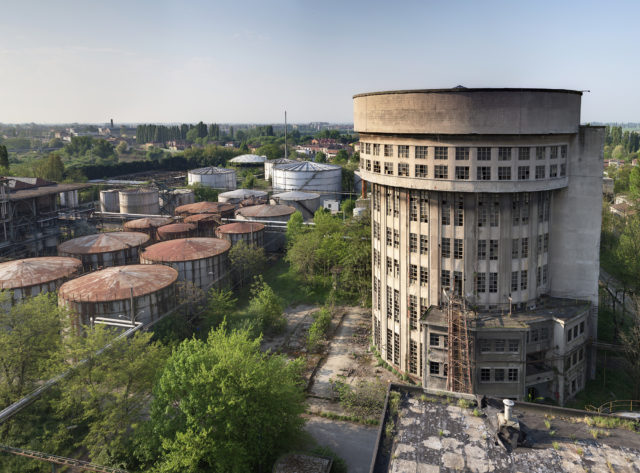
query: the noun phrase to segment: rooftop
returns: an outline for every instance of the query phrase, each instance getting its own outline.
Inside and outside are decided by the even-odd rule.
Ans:
[[[259,231],[264,230],[265,226],[261,223],[249,222],[234,222],[236,223],[231,223],[220,226],[216,231],[220,233],[227,234],[233,234],[250,233]]]
[[[219,194],[218,197],[229,198],[235,198],[244,199],[255,196],[265,196],[269,194],[266,191],[249,189],[238,189],[230,191],[224,192]]]
[[[292,200],[311,200],[315,199],[320,198],[320,194],[314,193],[305,192],[297,191],[291,191],[287,192],[274,194],[272,196],[273,199]]]
[[[0,263],[0,289],[7,290],[40,284],[66,277],[74,273],[82,267],[82,262],[76,258],[64,257],[37,257]]]
[[[158,227],[157,231],[159,234],[174,233],[188,232],[194,230],[196,227],[196,225],[192,223],[174,223]]]
[[[90,184],[78,183],[70,183],[60,184],[42,179],[38,178],[10,177],[12,178],[7,178],[10,192],[9,197],[9,201],[15,201],[34,198],[87,188]]]
[[[58,251],[62,253],[73,254],[88,254],[99,253],[122,250],[131,247],[139,246],[147,242],[150,238],[148,234],[137,232],[109,232],[107,233],[101,233],[79,237],[62,243],[58,247]]]
[[[246,217],[262,217],[260,218],[271,217],[284,216],[293,214],[296,210],[294,207],[285,205],[274,205],[263,204],[259,205],[249,206],[237,210],[236,214]]]
[[[191,204],[188,204],[176,207],[175,212],[177,214],[190,214],[211,213],[215,214],[220,213],[229,212],[235,209],[234,204],[215,202],[204,201]]]
[[[124,228],[131,229],[145,229],[153,227],[158,227],[169,224],[174,220],[170,217],[147,217],[133,220],[125,222]]]
[[[453,88],[433,89],[412,89],[404,90],[382,91],[356,94],[352,98],[376,95],[401,94],[434,93],[452,93],[503,92],[515,92],[513,93],[528,92],[557,93],[566,93],[582,95],[582,91],[566,89],[525,88],[467,88],[462,86],[458,86]]]
[[[242,163],[263,163],[267,160],[266,156],[261,156],[253,154],[244,154],[229,160],[230,163],[237,163],[235,164]]]
[[[162,242],[149,246],[144,252],[141,257],[142,259],[159,262],[166,262],[189,261],[207,258],[222,254],[230,249],[231,243],[226,240],[214,238],[186,238]]]
[[[211,167],[207,167],[190,170],[189,173],[194,174],[220,174],[235,173],[235,170],[210,166]]]
[[[505,444],[498,436],[498,413],[503,411],[502,400],[486,399],[479,407],[475,401],[466,400],[449,392],[449,396],[424,393],[421,388],[391,384],[370,473],[441,472],[465,471],[480,472],[529,472],[640,471],[640,435],[637,424],[611,416],[596,416],[590,412],[516,401],[512,415],[519,424],[520,437],[515,430],[517,445]]]
[[[343,169],[340,166],[336,165],[322,163],[318,163],[311,161],[304,161],[302,162],[297,162],[286,164],[279,164],[275,166],[275,170],[283,170],[299,172],[309,172],[326,171],[339,170]]]

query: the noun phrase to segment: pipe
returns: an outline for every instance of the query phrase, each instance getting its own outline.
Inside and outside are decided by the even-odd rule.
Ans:
[[[504,417],[506,422],[510,422],[512,419],[512,410],[515,403],[511,400],[509,399],[505,399],[503,400],[504,408]]]

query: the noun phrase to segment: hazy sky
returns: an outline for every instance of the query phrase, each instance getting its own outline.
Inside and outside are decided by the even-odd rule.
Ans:
[[[640,121],[640,2],[636,1],[443,1],[296,1],[292,0],[234,1],[126,1],[0,0],[0,122],[104,122],[113,117],[116,122],[280,122],[286,108],[290,122],[326,121],[352,122],[352,95],[370,91],[413,88],[484,87],[534,87],[591,90],[583,96],[582,121]]]

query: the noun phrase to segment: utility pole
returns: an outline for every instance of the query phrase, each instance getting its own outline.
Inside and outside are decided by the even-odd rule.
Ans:
[[[284,156],[285,160],[288,156],[287,141],[287,114],[286,109],[284,113],[285,121],[285,152]]]

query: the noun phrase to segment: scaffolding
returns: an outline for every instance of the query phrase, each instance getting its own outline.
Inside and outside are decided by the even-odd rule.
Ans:
[[[471,370],[470,348],[467,319],[467,312],[465,301],[450,294],[446,296],[448,332],[448,360],[447,391],[465,393],[472,393]]]

